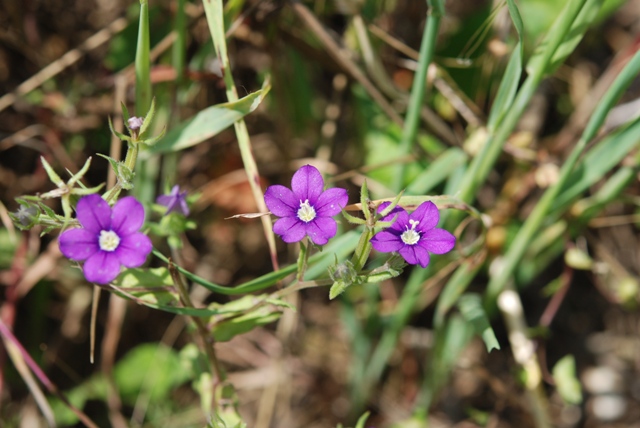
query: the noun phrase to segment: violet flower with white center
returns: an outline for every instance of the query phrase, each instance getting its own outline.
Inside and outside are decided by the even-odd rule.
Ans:
[[[454,248],[457,239],[450,232],[436,227],[439,220],[439,211],[435,204],[428,201],[421,204],[413,213],[409,214],[402,207],[396,207],[380,221],[390,221],[396,216],[395,222],[390,227],[375,234],[370,241],[373,248],[380,252],[398,252],[408,264],[418,264],[424,268],[430,263],[430,253],[441,254],[449,252]],[[385,202],[378,207],[378,211],[381,211],[391,203]]]
[[[185,217],[189,215],[190,211],[186,199],[187,191],[181,192],[178,185],[174,185],[170,193],[166,195],[157,196],[156,203],[167,207],[166,215],[172,212],[177,212],[185,216]]]
[[[131,196],[120,199],[112,208],[97,194],[91,194],[80,199],[76,205],[77,218],[82,227],[67,230],[59,236],[59,246],[63,256],[76,261],[85,261],[83,271],[86,279],[90,282],[100,284],[106,284],[114,280],[120,272],[121,266],[132,268],[142,266],[152,249],[151,241],[145,234],[138,232],[144,222],[145,213],[142,204]]]
[[[325,245],[337,232],[337,222],[331,217],[338,214],[348,203],[347,190],[340,188],[333,188],[323,191],[324,183],[322,176],[316,168],[310,165],[304,165],[292,177],[291,190],[281,185],[274,185],[267,188],[264,198],[267,206],[272,213],[281,218],[274,223],[273,230],[287,243],[299,242],[307,235],[315,245]]]

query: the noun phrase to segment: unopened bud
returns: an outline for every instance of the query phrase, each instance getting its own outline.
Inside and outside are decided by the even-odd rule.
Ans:
[[[15,218],[20,224],[22,226],[29,229],[29,226],[33,225],[38,213],[38,209],[32,206],[28,207],[22,204],[14,214]]]
[[[137,117],[133,116],[128,119],[128,123],[129,127],[132,131],[136,131],[139,130],[143,123],[144,119],[145,118],[139,117]]]
[[[357,278],[357,273],[354,268],[353,264],[349,260],[329,267],[329,273],[331,278],[335,281],[339,281],[344,282],[348,286],[355,282]]]

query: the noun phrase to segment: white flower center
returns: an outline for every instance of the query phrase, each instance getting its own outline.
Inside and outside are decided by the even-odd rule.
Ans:
[[[100,233],[99,242],[99,246],[101,250],[111,252],[117,249],[118,245],[119,247],[120,240],[119,236],[112,230],[102,230]]]
[[[297,217],[301,220],[307,223],[311,221],[316,218],[316,212],[314,208],[309,204],[308,200],[300,201],[300,207],[297,213]]]
[[[407,226],[407,230],[402,233],[401,238],[404,243],[408,245],[415,245],[420,239],[420,234],[414,229],[419,223],[419,221],[409,220],[411,228]]]

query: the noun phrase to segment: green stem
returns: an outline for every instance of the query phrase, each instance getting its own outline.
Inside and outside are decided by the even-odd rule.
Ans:
[[[172,56],[172,63],[176,73],[176,80],[179,85],[183,83],[185,66],[187,38],[186,25],[186,17],[185,6],[186,0],[178,0],[176,6],[175,29],[177,36],[173,45]]]
[[[418,68],[414,78],[401,140],[400,145],[400,156],[405,155],[410,152],[412,145],[415,140],[420,120],[420,115],[426,91],[427,75],[428,69],[434,55],[438,32],[441,18],[444,13],[444,6],[442,0],[428,0],[429,10],[421,44]],[[404,183],[405,165],[398,165],[398,169],[393,186],[394,191],[400,191]]]
[[[125,159],[124,164],[127,167],[133,172],[135,168],[138,154],[139,150],[139,143],[135,143],[130,144],[127,151]]]
[[[307,267],[310,250],[310,245],[305,237],[300,243],[300,252],[298,257],[297,266],[297,273],[296,278],[299,282],[303,281],[303,278]]]
[[[365,226],[365,229],[362,233],[351,261],[356,272],[360,273],[364,267],[364,266],[367,261],[372,248],[370,241],[373,236],[374,232],[372,228]]]
[[[637,76],[640,72],[640,51],[638,51],[620,73],[598,105],[581,137],[569,157],[562,166],[558,181],[544,193],[541,199],[527,219],[509,248],[505,253],[504,263],[498,273],[490,279],[487,290],[486,303],[492,305],[511,277],[517,265],[520,261],[533,237],[537,233],[549,211],[554,200],[565,185],[578,159],[583,152],[588,142],[593,139],[606,118],[607,114],[621,96],[624,91]]]
[[[225,380],[225,374],[221,367],[214,348],[215,340],[211,332],[205,325],[201,318],[195,316],[191,316],[192,321],[195,323],[198,333],[202,342],[202,346],[208,358],[211,368],[211,372],[215,380],[212,386],[212,404],[215,411],[218,405],[214,387]],[[194,308],[187,289],[183,282],[181,277],[175,265],[170,261],[169,264],[169,270],[172,280],[178,291],[183,305],[189,308]]]
[[[239,100],[231,71],[227,50],[224,20],[223,4],[222,0],[208,0],[203,2],[205,13],[217,56],[221,63],[221,70],[226,88],[227,99],[230,103]],[[257,207],[262,212],[268,211],[260,184],[260,178],[256,162],[253,156],[249,134],[244,119],[239,119],[234,125],[242,160]],[[271,260],[274,270],[278,269],[277,255],[274,235],[272,231],[272,224],[269,216],[262,216],[261,220],[270,251]]]
[[[389,358],[396,348],[396,344],[400,333],[408,321],[413,310],[416,299],[422,289],[424,279],[427,277],[431,270],[431,265],[425,269],[415,270],[406,285],[396,308],[395,314],[389,325],[385,330],[366,368],[363,380],[363,386],[359,389],[366,394],[370,393],[371,389],[375,383],[380,377]],[[366,397],[360,397],[357,404],[362,405]]]
[[[544,55],[538,63],[536,68],[532,70],[506,114],[504,119],[494,135],[490,135],[485,143],[482,152],[473,160],[462,181],[457,197],[470,204],[473,200],[479,187],[483,185],[501,153],[504,145],[525,110],[543,78],[546,74],[548,66],[561,43],[565,40],[573,22],[576,18],[587,0],[575,0],[570,3],[566,14],[562,16],[564,21],[559,24],[563,31],[554,32],[554,36],[544,48]]]
[[[117,197],[122,189],[120,184],[118,183],[117,183],[103,195],[103,199],[110,204],[113,199]]]

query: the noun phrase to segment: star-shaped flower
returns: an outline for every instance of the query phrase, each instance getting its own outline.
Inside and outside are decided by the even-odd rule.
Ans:
[[[121,266],[130,268],[142,266],[152,249],[151,239],[138,231],[144,222],[144,209],[141,203],[131,196],[122,198],[111,208],[106,201],[102,199],[100,195],[93,194],[84,197],[79,200],[76,207],[77,217],[82,227],[67,230],[60,235],[59,240],[60,249],[64,256],[70,259],[78,261],[85,261],[83,271],[86,279],[91,282],[101,284],[106,284],[114,280],[120,272]]]
[[[373,248],[380,252],[397,252],[410,264],[418,264],[424,268],[430,263],[430,253],[437,254],[443,254],[452,250],[457,240],[450,232],[436,227],[439,220],[439,211],[434,203],[428,201],[421,204],[413,213],[409,214],[402,207],[396,207],[380,221],[390,221],[396,216],[395,222],[388,228],[375,234],[370,241]],[[391,203],[385,202],[378,207],[378,211],[381,211]]]
[[[285,242],[290,243],[301,241],[307,235],[315,245],[325,245],[337,232],[337,222],[331,217],[338,214],[348,204],[348,196],[346,190],[341,188],[334,188],[323,191],[324,183],[322,176],[316,168],[310,165],[305,165],[294,174],[291,182],[292,190],[281,185],[274,185],[267,188],[264,198],[267,206],[274,215],[281,217],[274,225],[273,229],[276,234],[280,235]]]
[[[157,196],[156,203],[167,207],[166,213],[177,212],[183,214],[185,217],[189,215],[190,211],[186,201],[187,192],[180,192],[180,189],[178,185],[174,185],[170,193],[166,195]]]

